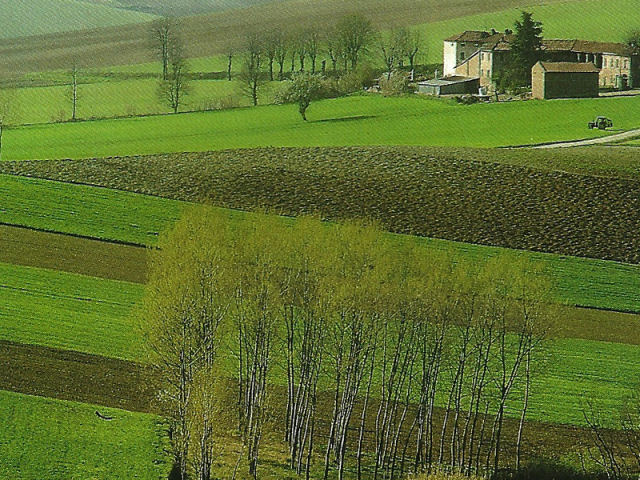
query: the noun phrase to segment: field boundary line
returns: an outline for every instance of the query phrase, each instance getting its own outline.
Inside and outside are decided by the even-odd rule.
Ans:
[[[158,247],[150,245],[122,240],[110,239],[79,234],[38,227],[29,226],[21,224],[16,224],[8,222],[4,222],[0,221],[0,225],[39,232],[57,234],[81,239],[98,241],[118,245],[148,249],[148,248],[155,249]],[[62,182],[66,184],[70,182]],[[107,188],[105,187],[97,187],[100,188]]]

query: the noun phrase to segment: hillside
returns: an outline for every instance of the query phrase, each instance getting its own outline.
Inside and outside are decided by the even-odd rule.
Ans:
[[[228,45],[243,43],[248,31],[259,32],[274,29],[286,29],[310,26],[321,28],[331,25],[341,16],[358,12],[367,15],[380,29],[395,25],[411,25],[438,22],[477,14],[531,6],[532,0],[484,0],[476,3],[465,0],[451,0],[444,9],[441,0],[400,0],[392,2],[385,0],[355,0],[346,2],[342,0],[286,0],[213,14],[188,17],[183,20],[184,40],[187,56],[200,57],[218,54]],[[3,59],[0,69],[0,75],[19,72],[40,71],[65,68],[73,61],[84,67],[95,67],[148,62],[154,59],[149,49],[147,29],[133,25],[39,37],[4,43],[0,48],[0,55]],[[544,3],[556,3],[561,0],[548,0]]]
[[[230,10],[249,7],[266,3],[277,0],[80,0],[88,3],[100,5],[107,5],[111,7],[116,8],[159,15],[186,16]]]
[[[37,35],[52,34],[56,33],[133,24],[148,21],[154,17],[146,13],[115,9],[106,5],[92,4],[78,0],[30,0],[26,2],[11,0],[0,0],[0,38],[4,39]]]

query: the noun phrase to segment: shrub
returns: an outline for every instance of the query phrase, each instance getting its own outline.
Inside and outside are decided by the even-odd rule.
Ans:
[[[397,96],[412,93],[414,91],[410,83],[409,74],[402,72],[393,72],[389,79],[385,74],[379,82],[381,93],[385,96]]]

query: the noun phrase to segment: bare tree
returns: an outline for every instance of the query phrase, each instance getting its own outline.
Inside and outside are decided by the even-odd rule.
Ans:
[[[284,66],[290,46],[289,38],[283,32],[279,31],[273,36],[274,46],[275,60],[279,67],[278,78],[279,80],[283,80],[284,70]]]
[[[226,46],[225,50],[225,54],[227,61],[227,77],[228,81],[232,81],[232,72],[233,60],[237,50],[235,46],[231,44],[230,44]]]
[[[150,35],[154,51],[161,62],[162,66],[162,80],[166,81],[169,80],[170,60],[172,45],[176,40],[178,33],[179,25],[177,20],[172,17],[162,17],[152,23]]]
[[[77,116],[77,112],[78,90],[78,69],[75,63],[71,69],[70,78],[71,76],[70,93],[70,98],[72,106],[72,113],[71,120],[76,122]]]
[[[320,50],[320,35],[318,31],[312,28],[305,30],[304,38],[305,44],[305,49],[311,61],[311,73],[314,74],[316,73],[317,62],[317,58]]]
[[[160,97],[164,100],[174,113],[178,113],[179,109],[184,103],[184,97],[188,95],[189,91],[189,87],[188,66],[182,52],[182,48],[177,40],[171,46],[168,57],[169,63],[169,71],[166,80],[161,80],[159,89]]]
[[[252,100],[254,106],[258,105],[259,90],[262,85],[263,77],[262,67],[263,59],[263,51],[261,39],[258,34],[253,34],[248,37],[247,42],[243,67],[241,74],[241,79],[245,90]]]
[[[345,17],[338,23],[337,28],[338,38],[346,59],[350,64],[352,69],[355,69],[362,55],[366,53],[374,37],[374,30],[371,22],[367,19],[359,15],[350,15]]]
[[[383,61],[387,71],[387,80],[390,80],[394,68],[400,57],[400,50],[393,31],[391,33],[386,35],[382,34],[380,40],[380,49]]]

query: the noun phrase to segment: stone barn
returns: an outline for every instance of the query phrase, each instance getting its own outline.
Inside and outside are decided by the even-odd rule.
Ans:
[[[599,76],[600,70],[592,63],[554,62],[538,62],[532,69],[532,90],[533,98],[540,99],[569,98],[576,98],[597,97],[599,93]]]

